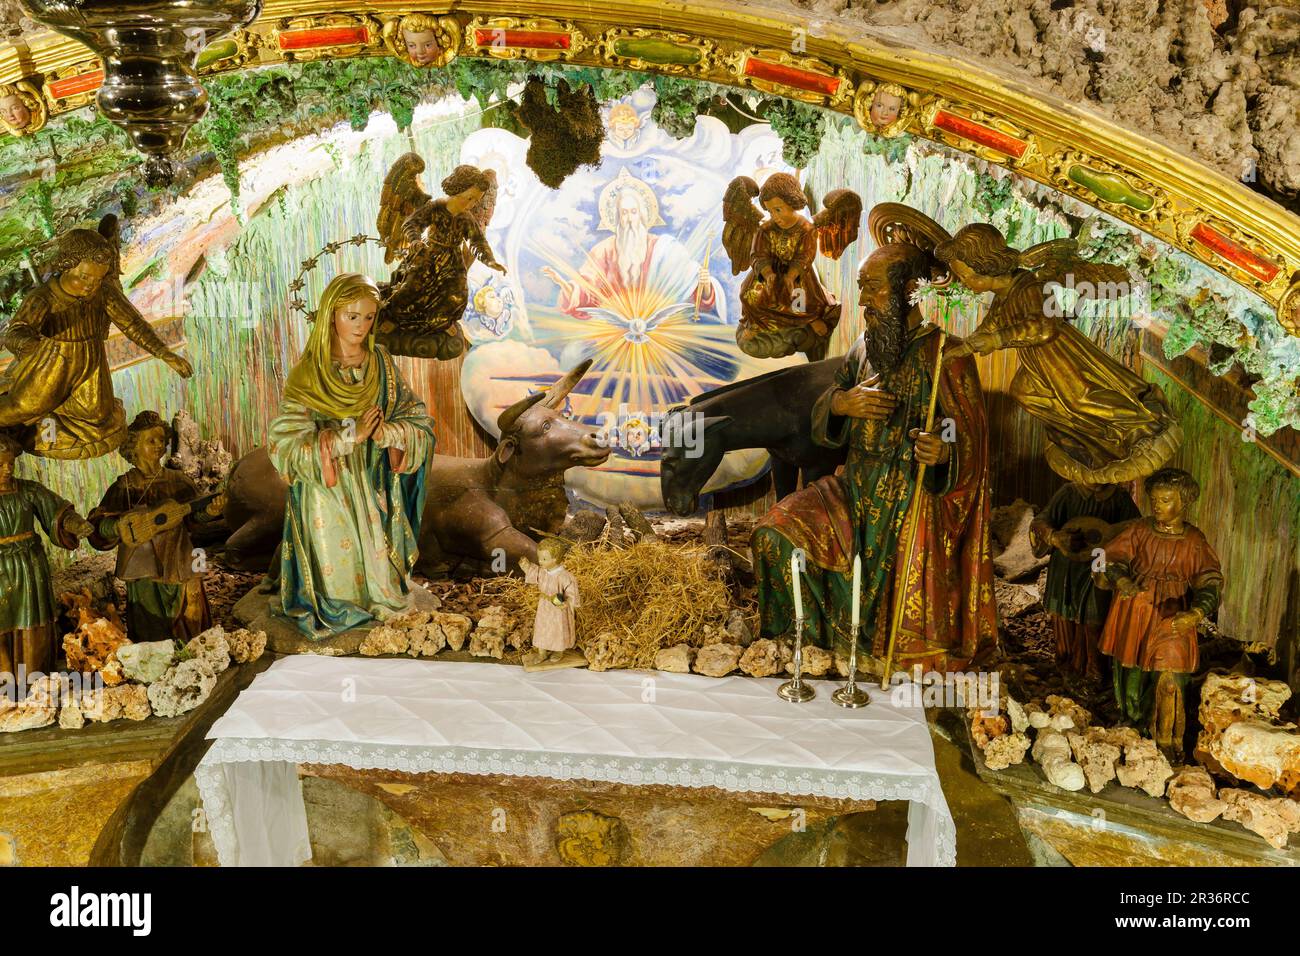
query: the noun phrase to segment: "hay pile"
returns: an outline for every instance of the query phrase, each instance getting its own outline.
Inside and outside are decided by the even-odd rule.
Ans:
[[[657,540],[645,539],[624,549],[603,548],[591,545],[571,546],[563,563],[578,581],[581,603],[577,611],[578,642],[582,648],[606,631],[618,636],[631,654],[633,668],[650,668],[659,649],[685,643],[700,647],[708,630],[722,629],[733,606],[729,588],[718,567],[706,559],[706,548],[676,546]],[[518,577],[500,577],[485,584],[484,591],[518,618],[531,624],[536,612],[538,591]]]

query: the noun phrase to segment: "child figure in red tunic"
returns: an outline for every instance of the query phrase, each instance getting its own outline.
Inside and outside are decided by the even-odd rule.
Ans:
[[[1097,582],[1116,591],[1099,643],[1099,651],[1113,658],[1115,697],[1124,716],[1139,726],[1149,719],[1150,734],[1164,751],[1181,754],[1184,722],[1183,689],[1198,663],[1197,626],[1218,608],[1223,582],[1220,561],[1201,530],[1185,521],[1186,511],[1199,495],[1199,486],[1188,472],[1168,467],[1151,474],[1144,483],[1153,514],[1132,523],[1106,545],[1106,565]]]

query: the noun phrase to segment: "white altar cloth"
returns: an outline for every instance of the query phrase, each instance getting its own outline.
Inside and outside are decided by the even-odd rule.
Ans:
[[[210,832],[222,865],[298,865],[311,857],[297,763],[341,764],[360,769],[471,773],[717,788],[740,792],[909,801],[907,865],[955,865],[955,827],[936,773],[932,743],[921,705],[897,706],[879,686],[870,686],[871,704],[859,710],[840,709],[829,698],[837,683],[816,681],[817,699],[798,705],[777,697],[778,679],[716,678],[648,671],[567,669],[531,673],[499,664],[298,655],[280,659],[255,679],[207,733],[214,742],[195,772]]]

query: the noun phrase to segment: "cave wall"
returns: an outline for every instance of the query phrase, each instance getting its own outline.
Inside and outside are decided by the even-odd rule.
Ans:
[[[1232,178],[1251,183],[1294,211],[1300,210],[1300,154],[1293,146],[1300,137],[1300,6],[1275,0],[748,0],[742,7],[793,10],[808,21],[811,35],[823,19],[882,38],[892,37],[967,60],[1070,102],[1086,104],[1119,123],[1168,146],[1197,157]]]

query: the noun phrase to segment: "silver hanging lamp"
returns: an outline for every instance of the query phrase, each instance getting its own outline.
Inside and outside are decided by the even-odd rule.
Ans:
[[[171,156],[181,148],[188,130],[206,113],[208,98],[194,71],[196,58],[207,44],[254,21],[263,9],[261,0],[22,0],[33,18],[58,32],[84,44],[102,59],[105,76],[96,101],[101,113],[125,130],[137,150],[146,155],[145,179],[155,185],[170,183],[176,171]]]

